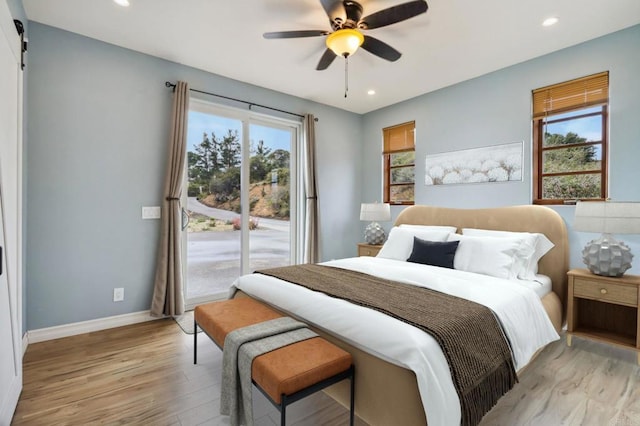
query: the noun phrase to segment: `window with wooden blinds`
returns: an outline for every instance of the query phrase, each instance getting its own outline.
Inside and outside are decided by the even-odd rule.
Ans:
[[[397,205],[405,205],[414,204],[415,172],[415,122],[409,122],[383,129],[383,153],[384,175],[384,202]]]
[[[608,103],[609,92],[608,94],[609,76],[608,72],[601,73],[533,90],[533,117],[538,118],[548,115],[555,114],[580,108],[584,108],[595,105],[599,105]]]
[[[607,71],[601,73],[538,89],[532,91],[533,115],[533,202],[539,204],[572,204],[579,200],[603,200],[607,198],[608,161],[608,95],[609,75]]]

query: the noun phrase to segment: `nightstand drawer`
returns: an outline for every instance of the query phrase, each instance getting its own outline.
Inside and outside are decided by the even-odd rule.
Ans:
[[[629,306],[636,307],[638,303],[638,290],[637,286],[632,286],[613,283],[586,279],[576,277],[574,281],[574,287],[573,289],[574,297],[578,297],[603,301],[611,303]]]
[[[381,245],[380,245],[358,244],[358,256],[368,256],[375,257],[381,249],[382,245]]]

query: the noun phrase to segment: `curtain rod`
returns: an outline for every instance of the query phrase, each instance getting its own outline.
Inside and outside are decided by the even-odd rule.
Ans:
[[[204,91],[199,90],[190,88],[190,91],[204,94],[221,98],[238,102],[243,103],[249,105],[249,110],[253,106],[255,106],[296,116],[304,119],[304,115],[299,114],[267,106],[263,105],[226,96]],[[176,85],[166,80],[165,87],[175,89]],[[318,118],[315,118],[315,121],[318,121]]]

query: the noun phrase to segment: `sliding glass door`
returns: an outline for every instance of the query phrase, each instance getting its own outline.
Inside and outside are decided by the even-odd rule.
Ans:
[[[189,219],[184,233],[185,297],[188,309],[199,303],[227,297],[229,286],[241,275],[262,268],[287,265],[296,262],[297,244],[297,169],[296,164],[299,128],[297,123],[219,107],[207,102],[192,99],[189,116],[186,178],[183,204]]]

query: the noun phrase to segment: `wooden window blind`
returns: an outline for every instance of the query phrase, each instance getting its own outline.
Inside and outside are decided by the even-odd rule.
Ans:
[[[415,149],[415,123],[413,122],[403,124],[383,129],[384,141],[384,149],[383,154],[389,154],[395,152],[401,152]]]
[[[591,106],[608,103],[609,93],[608,94],[609,78],[609,72],[600,73],[553,85],[537,89],[532,91],[533,99],[533,119],[540,118],[549,115]]]

